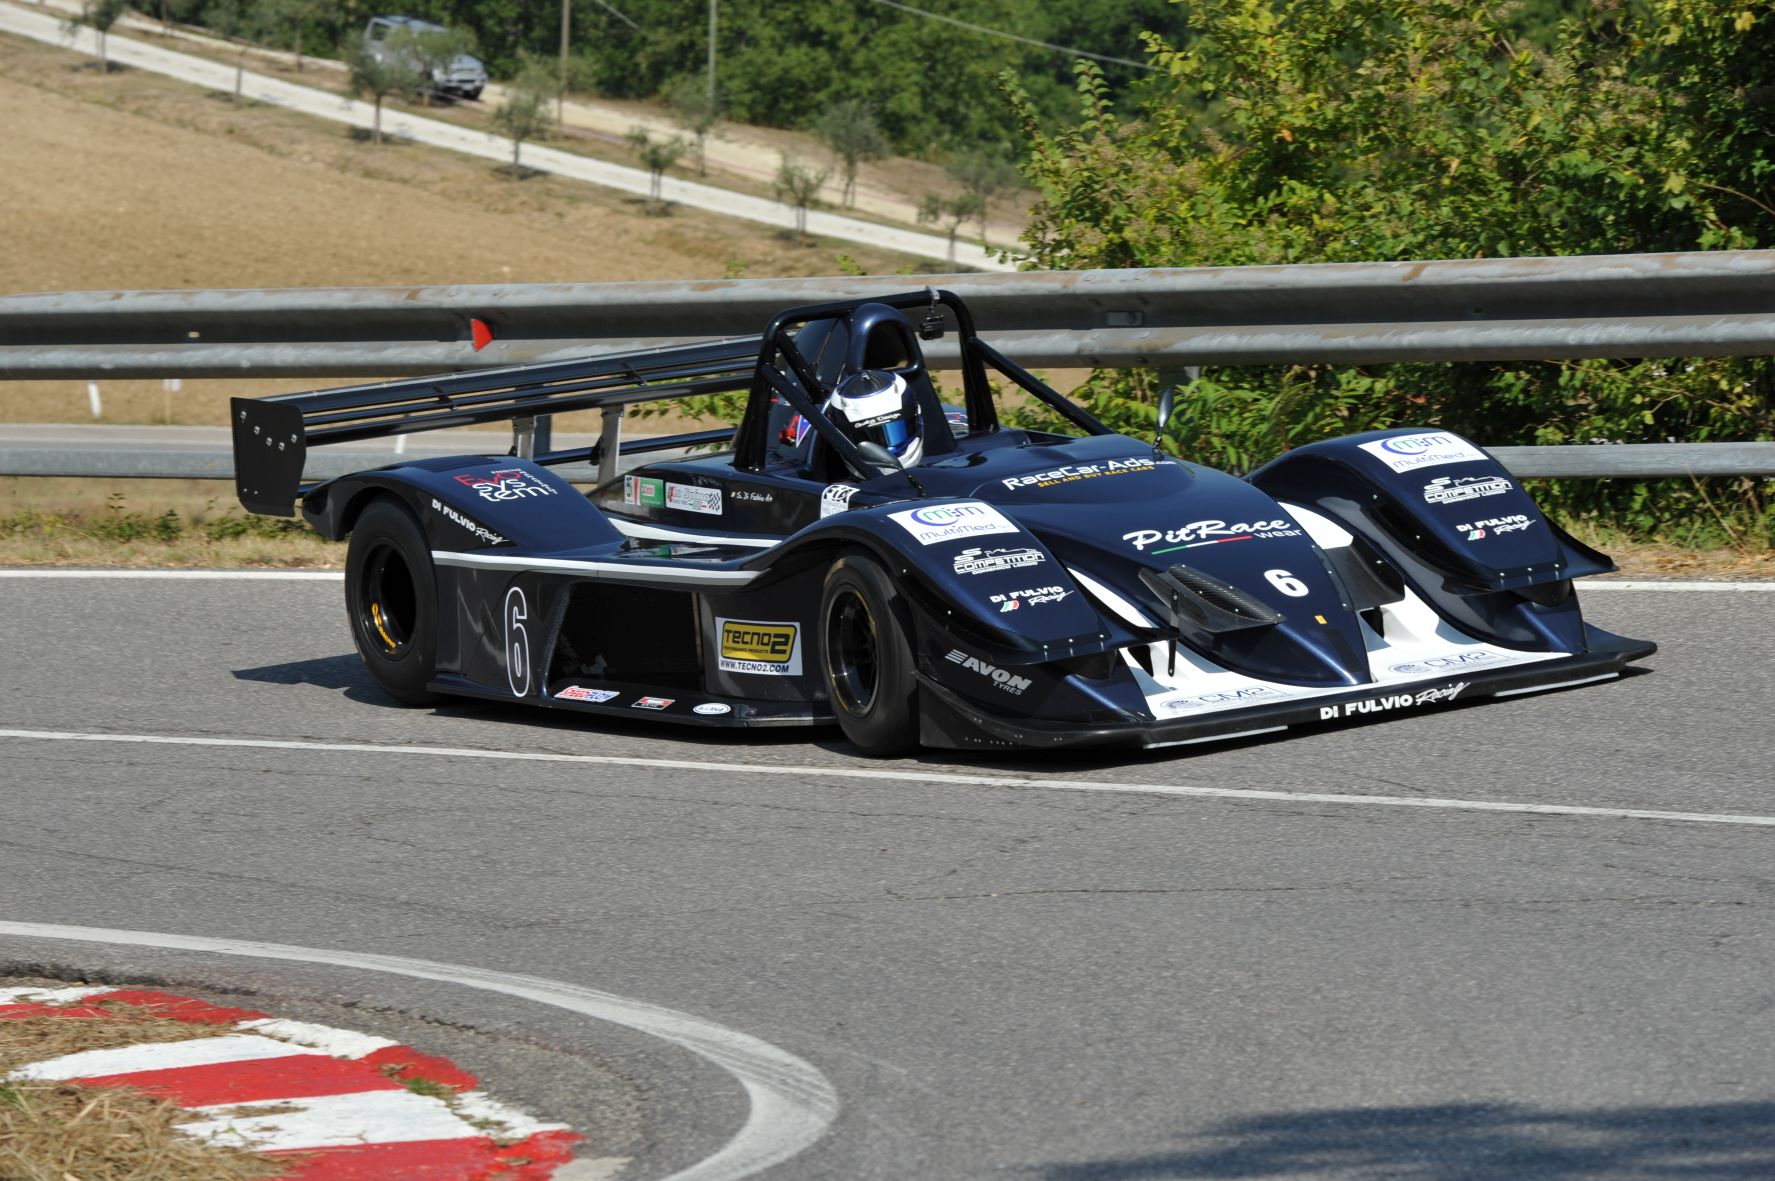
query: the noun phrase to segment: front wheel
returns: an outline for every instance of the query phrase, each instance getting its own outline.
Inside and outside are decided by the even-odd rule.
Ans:
[[[912,655],[903,618],[904,607],[892,581],[878,562],[864,555],[847,555],[833,564],[824,582],[820,614],[820,655],[829,697],[844,735],[868,757],[888,757],[904,753],[917,746],[919,721]]]
[[[365,665],[376,683],[397,700],[410,705],[428,705],[439,699],[428,687],[435,673],[437,627],[435,574],[423,529],[403,504],[385,496],[372,502],[360,515],[351,534],[346,567],[346,601],[353,638]]]

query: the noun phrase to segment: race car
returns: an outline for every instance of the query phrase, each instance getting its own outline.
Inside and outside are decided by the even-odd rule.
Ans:
[[[1437,427],[1377,431],[1298,446],[1241,479],[1113,431],[983,341],[957,295],[929,290],[785,310],[756,337],[232,402],[238,493],[249,511],[303,516],[327,538],[350,539],[344,592],[351,633],[369,673],[393,698],[419,706],[445,695],[522,702],[551,709],[717,727],[836,724],[862,754],[889,757],[922,746],[992,750],[1110,744],[1163,748],[1346,723],[1608,680],[1656,649],[1585,623],[1572,580],[1615,568],[1548,518],[1485,449]],[[303,488],[308,446],[506,419],[517,425],[513,454],[414,459]],[[624,406],[712,393],[744,394],[737,428],[622,440]],[[592,408],[602,411],[603,433],[594,447],[534,452],[536,417]],[[961,404],[944,404],[920,346],[948,332],[959,340]],[[1053,412],[1056,430],[1014,429],[999,419],[994,382]]]

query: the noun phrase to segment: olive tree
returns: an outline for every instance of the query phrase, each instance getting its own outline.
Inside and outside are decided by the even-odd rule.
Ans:
[[[675,136],[668,139],[655,140],[645,127],[635,126],[624,137],[636,151],[643,165],[650,172],[650,188],[646,212],[650,217],[665,211],[661,193],[664,172],[689,150],[689,143],[681,137]]]

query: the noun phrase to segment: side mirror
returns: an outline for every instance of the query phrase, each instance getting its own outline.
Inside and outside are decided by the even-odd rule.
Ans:
[[[858,451],[871,465],[889,470],[903,470],[903,466],[899,460],[882,445],[870,440],[864,440],[856,444]]]
[[[1157,412],[1157,422],[1155,434],[1155,447],[1159,438],[1163,436],[1174,409],[1175,391],[1175,385],[1168,382],[1162,386],[1159,394]]]

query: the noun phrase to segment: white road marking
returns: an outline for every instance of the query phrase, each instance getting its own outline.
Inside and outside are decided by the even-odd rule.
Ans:
[[[81,1051],[21,1066],[10,1077],[39,1080],[73,1079],[307,1055],[313,1053],[282,1041],[251,1035],[227,1035],[216,1037],[201,1037],[179,1042],[145,1043],[116,1048]]]
[[[0,739],[136,744],[374,754],[503,761],[663,768],[733,774],[785,776],[803,781],[833,778],[1105,793],[1165,795],[1240,800],[1397,807],[1616,819],[1641,819],[1775,828],[1775,816],[1707,813],[1476,800],[1117,782],[1016,776],[798,765],[752,764],[622,756],[503,751],[481,749],[308,741],[40,731],[0,729]]]
[[[115,985],[93,985],[61,988],[31,987],[14,987],[0,988],[0,1004],[42,1004],[59,1006],[70,1005],[91,996],[117,991]]]
[[[449,983],[528,1000],[628,1027],[673,1043],[719,1065],[739,1080],[751,1102],[745,1124],[719,1152],[661,1181],[738,1181],[791,1158],[823,1137],[839,1111],[839,1099],[827,1079],[812,1064],[762,1040],[677,1011],[570,984],[540,978],[410,958],[186,935],[6,921],[0,921],[0,935],[175,950],[327,965]]]
[[[0,579],[118,579],[141,580],[207,580],[342,581],[343,571],[315,570],[209,570],[11,568],[0,570]]]
[[[1597,589],[1656,591],[1664,592],[1681,591],[1714,592],[1749,591],[1775,591],[1775,582],[1743,581],[1657,581],[1635,580],[1586,580],[1576,584],[1581,595]]]
[[[194,1112],[210,1117],[179,1125],[179,1132],[211,1144],[266,1152],[474,1138],[486,1134],[455,1114],[442,1099],[401,1089],[270,1100],[192,1108]],[[288,1109],[275,1114],[245,1115],[239,1113],[273,1105]]]
[[[378,1050],[400,1045],[396,1041],[359,1032],[281,1018],[257,1018],[236,1023],[235,1029],[259,1033],[320,1052],[330,1057],[345,1059],[361,1059]]]

